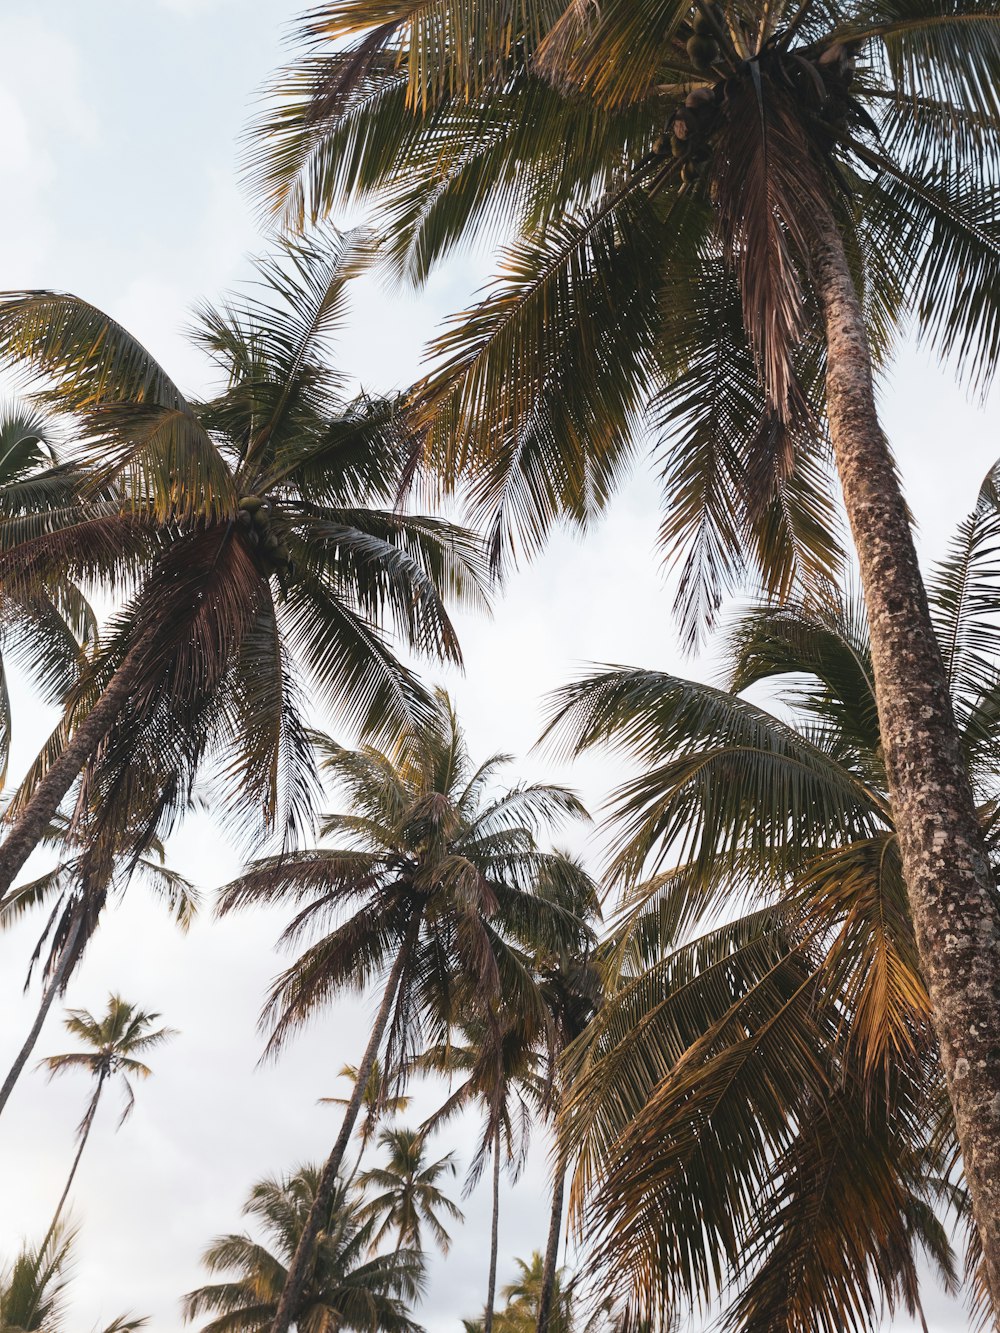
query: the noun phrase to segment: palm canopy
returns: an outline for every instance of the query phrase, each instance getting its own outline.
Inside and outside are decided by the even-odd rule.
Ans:
[[[64,570],[53,569],[31,588],[0,585],[0,647],[13,662],[26,668],[46,702],[62,705],[86,664],[86,649],[93,648],[97,630],[94,615],[78,586],[69,579]],[[43,493],[51,498],[59,489],[65,493],[74,482],[74,468],[59,463],[51,424],[38,412],[23,405],[0,408],[0,522],[18,512],[31,497]],[[0,785],[6,780],[12,724],[6,665],[0,656]]]
[[[345,1187],[338,1188],[325,1211],[314,1264],[293,1319],[301,1333],[316,1333],[335,1328],[351,1333],[421,1333],[408,1308],[423,1290],[423,1260],[414,1248],[400,1248],[389,1254],[370,1256],[373,1222],[364,1222]],[[202,1260],[212,1274],[236,1273],[228,1280],[198,1288],[184,1296],[184,1318],[190,1322],[209,1312],[216,1315],[202,1326],[203,1333],[252,1333],[270,1326],[287,1273],[287,1269],[316,1193],[320,1169],[304,1166],[286,1179],[267,1178],[254,1186],[243,1210],[265,1233],[262,1243],[245,1234],[221,1236],[208,1247]]]
[[[90,1074],[98,1083],[97,1094],[106,1080],[119,1077],[124,1095],[123,1123],[133,1109],[135,1100],[130,1078],[149,1078],[152,1070],[139,1058],[176,1035],[174,1029],[153,1027],[160,1017],[158,1013],[144,1011],[117,995],[110,995],[105,1015],[96,1017],[87,1010],[69,1010],[64,1025],[67,1031],[78,1038],[85,1049],[46,1057],[41,1063],[51,1077],[79,1069]]]
[[[303,713],[303,683],[319,706],[380,739],[392,738],[430,709],[427,692],[394,654],[387,635],[394,632],[413,651],[456,662],[461,656],[444,598],[484,604],[478,541],[444,520],[401,513],[394,502],[410,448],[392,403],[346,397],[342,380],[329,366],[330,340],[341,324],[363,237],[329,234],[317,246],[290,245],[260,265],[257,293],[198,313],[192,340],[213,360],[224,385],[205,401],[187,400],[153,357],[117,322],[76,297],[50,292],[8,293],[0,303],[0,355],[46,378],[45,402],[72,416],[82,481],[59,505],[38,501],[0,524],[0,579],[14,588],[33,589],[57,570],[129,596],[20,796],[16,809],[124,663],[131,682],[128,697],[84,770],[83,796],[96,824],[124,821],[138,845],[183,806],[205,757],[214,757],[221,772],[218,795],[235,825],[298,834],[308,823],[318,785]]]
[[[323,830],[328,838],[342,838],[341,845],[263,859],[222,891],[218,909],[224,913],[264,903],[293,905],[297,911],[282,938],[287,945],[319,932],[319,936],[276,981],[265,1011],[272,1051],[344,987],[362,990],[386,974],[404,947],[408,958],[399,980],[384,1064],[395,1078],[432,1034],[444,1034],[457,1019],[478,1011],[485,1021],[503,995],[542,1030],[548,1021],[524,946],[558,948],[588,933],[573,906],[594,891],[588,874],[572,856],[540,847],[538,838],[561,822],[586,816],[577,796],[563,787],[524,783],[500,792],[490,791],[510,757],[498,754],[476,766],[448,696],[438,691],[433,716],[388,753],[367,746],[355,751],[324,741],[325,768],[345,796],[349,812],[327,816]]]
[[[25,1246],[12,1264],[0,1273],[0,1329],[5,1333],[58,1333],[66,1327],[65,1294],[75,1232],[57,1227],[42,1247]],[[143,1318],[121,1317],[112,1322],[102,1333],[129,1333],[144,1326],[147,1321]]]
[[[973,382],[986,383],[1000,348],[1000,225],[998,219],[1000,20],[990,0],[759,0],[588,4],[535,0],[516,9],[487,0],[385,5],[377,0],[332,0],[301,20],[307,52],[277,78],[252,140],[252,173],[265,206],[293,225],[358,202],[376,205],[384,233],[383,259],[401,276],[418,282],[458,245],[483,231],[507,237],[496,285],[432,345],[436,366],[413,395],[428,452],[449,480],[466,477],[476,518],[487,525],[495,558],[538,545],[558,517],[584,523],[599,511],[629,466],[643,422],[656,434],[664,497],[663,543],[684,555],[682,610],[693,627],[751,567],[776,596],[800,581],[820,587],[839,565],[822,419],[825,335],[810,264],[817,217],[835,215],[865,308],[871,342],[880,357],[910,322],[940,353],[960,355]]]
[[[371,1220],[378,1225],[371,1242],[373,1246],[394,1231],[399,1243],[420,1251],[422,1230],[425,1225],[437,1246],[446,1254],[450,1247],[450,1236],[439,1215],[461,1223],[463,1213],[442,1190],[438,1182],[457,1171],[453,1154],[449,1153],[433,1161],[428,1161],[425,1134],[421,1131],[399,1127],[380,1131],[378,1144],[386,1153],[384,1165],[371,1168],[357,1176],[357,1186],[364,1198],[358,1215],[364,1220]]]
[[[954,1136],[888,803],[865,620],[849,602],[840,611],[764,606],[747,611],[732,632],[728,686],[721,690],[658,672],[611,667],[564,688],[554,699],[550,737],[577,751],[608,743],[638,760],[642,772],[617,790],[610,813],[616,841],[612,872],[626,891],[602,957],[612,994],[570,1053],[565,1132],[581,1153],[576,1198],[620,1272],[658,1297],[708,1299],[733,1282],[732,1329],[838,1330],[869,1325],[884,1306],[918,1306],[916,1249],[923,1246],[952,1281],[951,1249],[933,1210],[938,1184],[949,1177],[961,1198]],[[928,587],[990,854],[995,858],[998,755],[995,722],[1000,661],[995,554],[1000,525],[994,473]],[[754,685],[780,704],[780,715],[744,695]]]

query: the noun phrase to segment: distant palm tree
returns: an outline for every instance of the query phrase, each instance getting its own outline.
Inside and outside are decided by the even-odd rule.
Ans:
[[[0,908],[0,931],[14,925],[31,909],[44,906],[48,911],[47,923],[36,945],[29,970],[29,979],[47,941],[50,947],[43,968],[43,992],[33,1024],[0,1089],[1,1114],[35,1046],[53,1002],[63,993],[96,930],[110,892],[120,897],[136,878],[153,896],[163,902],[181,931],[186,931],[198,908],[199,896],[192,883],[164,864],[164,848],[157,838],[151,840],[150,854],[122,866],[120,858],[91,855],[88,849],[70,855],[71,832],[68,821],[57,817],[46,841],[59,846],[63,857],[54,869],[14,890]]]
[[[67,1181],[41,1249],[45,1250],[57,1226],[94,1121],[104,1087],[113,1078],[119,1078],[125,1094],[125,1104],[119,1124],[123,1124],[134,1107],[134,1094],[129,1079],[135,1077],[148,1078],[152,1070],[135,1057],[159,1046],[176,1033],[170,1028],[152,1029],[160,1014],[140,1010],[117,995],[110,995],[106,1014],[98,1019],[85,1010],[70,1010],[64,1025],[69,1032],[79,1038],[89,1049],[47,1057],[39,1066],[48,1069],[50,1078],[73,1070],[85,1070],[95,1081],[94,1091],[78,1130],[78,1146]]]
[[[151,354],[119,324],[78,297],[52,292],[7,293],[0,301],[0,355],[46,378],[48,402],[73,420],[77,433],[77,486],[61,502],[0,521],[0,586],[10,598],[31,599],[68,574],[130,594],[74,692],[55,732],[7,812],[11,828],[0,847],[0,902],[74,782],[81,777],[93,838],[124,822],[140,840],[183,804],[207,759],[221,769],[217,799],[249,834],[276,833],[289,838],[309,830],[318,783],[302,709],[304,675],[318,700],[377,741],[392,740],[432,706],[413,671],[398,661],[386,638],[393,631],[416,653],[458,663],[460,651],[444,598],[484,605],[480,540],[445,520],[402,513],[395,500],[412,448],[392,402],[346,397],[344,380],[329,365],[329,342],[346,310],[346,290],[365,242],[355,235],[326,237],[322,248],[288,244],[276,259],[261,264],[258,295],[200,311],[193,339],[216,366],[223,383],[207,401],[188,401]]]
[[[391,1119],[405,1111],[410,1104],[411,1098],[405,1094],[389,1092],[388,1081],[380,1060],[376,1058],[373,1062],[362,1096],[363,1111],[358,1131],[360,1145],[359,1164],[370,1141],[382,1119]],[[354,1086],[358,1083],[358,1069],[356,1065],[345,1064],[338,1073],[340,1077],[348,1079]],[[350,1098],[327,1097],[319,1099],[321,1104],[338,1105],[346,1110],[350,1103]]]
[[[624,1325],[611,1304],[585,1300],[580,1275],[561,1268],[552,1277],[548,1326],[554,1333],[607,1333],[628,1327],[642,1333],[641,1326],[636,1324]],[[519,1272],[514,1281],[506,1285],[500,1293],[504,1306],[496,1312],[493,1324],[495,1333],[534,1333],[540,1319],[545,1290],[548,1283],[543,1255],[538,1251],[533,1251],[530,1261],[514,1258]],[[484,1333],[483,1320],[462,1320],[467,1333]]]
[[[492,1169],[492,1209],[484,1333],[492,1333],[498,1265],[501,1169],[505,1161],[511,1180],[516,1180],[526,1160],[533,1117],[545,1114],[548,1090],[540,1049],[545,1047],[548,1030],[523,1021],[517,1005],[500,1005],[496,1016],[500,1031],[494,1036],[487,1024],[471,1019],[461,1025],[462,1043],[450,1038],[425,1052],[420,1061],[423,1067],[451,1077],[460,1076],[459,1085],[424,1125],[425,1130],[439,1127],[459,1112],[475,1106],[483,1116],[483,1131],[466,1180],[465,1192],[469,1193],[478,1181],[489,1159]]]
[[[450,1236],[438,1216],[442,1212],[455,1221],[463,1222],[463,1213],[437,1186],[443,1176],[457,1173],[452,1152],[432,1162],[426,1161],[426,1137],[422,1131],[397,1128],[382,1130],[377,1144],[388,1153],[384,1165],[367,1170],[357,1178],[357,1187],[362,1191],[364,1200],[359,1210],[360,1218],[378,1223],[372,1239],[373,1247],[394,1230],[400,1245],[408,1245],[419,1251],[421,1247],[421,1227],[426,1225],[442,1253],[447,1254],[450,1247]]]
[[[0,1333],[62,1333],[65,1328],[64,1291],[68,1282],[67,1272],[75,1233],[57,1226],[43,1245],[36,1250],[26,1245],[11,1266],[0,1273]],[[119,1317],[104,1329],[101,1333],[129,1333],[144,1326],[146,1318]]]
[[[345,1186],[338,1184],[324,1206],[314,1260],[292,1310],[292,1320],[302,1333],[333,1333],[422,1333],[407,1309],[422,1293],[423,1259],[415,1249],[401,1248],[384,1255],[370,1256],[373,1222],[363,1222]],[[288,1269],[315,1203],[322,1175],[319,1167],[304,1167],[288,1178],[263,1180],[253,1188],[243,1212],[261,1223],[266,1238],[262,1244],[245,1234],[220,1236],[205,1252],[202,1263],[213,1273],[237,1272],[236,1277],[191,1291],[183,1299],[184,1318],[189,1322],[210,1311],[219,1316],[202,1326],[201,1333],[258,1333],[271,1323],[288,1280]]]
[[[476,767],[449,699],[440,692],[432,716],[387,754],[370,747],[352,751],[326,743],[326,767],[350,801],[350,813],[328,817],[324,832],[346,836],[347,845],[265,859],[221,892],[219,911],[288,901],[297,911],[283,938],[294,942],[312,927],[323,932],[275,983],[265,1013],[274,1023],[268,1049],[275,1052],[291,1033],[343,988],[381,983],[381,1000],[338,1138],[325,1165],[313,1215],[304,1231],[272,1329],[287,1333],[291,1309],[299,1297],[320,1218],[338,1178],[375,1057],[385,1044],[385,1066],[404,1074],[425,1034],[442,1035],[459,1019],[480,1015],[487,1037],[498,1030],[492,1016],[503,998],[521,1011],[521,1023],[544,1028],[548,1022],[524,946],[558,949],[587,934],[575,913],[543,889],[563,885],[566,899],[594,889],[588,875],[573,857],[540,849],[537,837],[561,821],[586,814],[576,796],[563,787],[525,784],[496,795],[487,795],[509,757],[496,755]]]

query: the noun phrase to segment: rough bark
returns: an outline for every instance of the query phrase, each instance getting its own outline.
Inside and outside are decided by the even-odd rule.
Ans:
[[[40,1255],[45,1251],[51,1238],[54,1233],[74,1180],[96,1113],[106,1075],[103,1069],[98,1077],[97,1086],[83,1122],[80,1128],[79,1143],[68,1178],[45,1237],[39,1250]]]
[[[494,1134],[492,1184],[493,1193],[492,1210],[490,1259],[487,1297],[484,1318],[483,1333],[492,1333],[496,1288],[498,1257],[498,1242],[500,1187],[501,1143],[501,1126],[498,1118]]]
[[[402,976],[418,933],[421,919],[419,914],[413,918],[388,975],[369,1042],[358,1070],[355,1086],[346,1108],[340,1132],[323,1170],[314,1200],[294,1254],[269,1333],[288,1333],[304,1289],[322,1217],[334,1194],[339,1173],[361,1108],[368,1079],[386,1029]]]
[[[995,1313],[1000,1312],[1000,919],[940,652],[933,628],[899,479],[877,418],[865,324],[835,219],[830,213],[816,219],[814,278],[824,313],[828,346],[827,399],[832,442],[858,558],[870,625],[875,686],[890,798],[923,974],[928,990]]]
[[[538,1312],[537,1333],[547,1333],[551,1316],[560,1241],[562,1233],[562,1221],[566,1170],[562,1152],[558,1150],[554,1170],[553,1190],[549,1229],[544,1260]]]
[[[17,1081],[36,1043],[55,997],[63,987],[73,958],[73,951],[83,923],[83,907],[82,902],[76,912],[73,927],[63,946],[59,964],[44,990],[38,1013],[23,1045],[8,1073],[0,1092],[0,1113],[1,1115]]]
[[[85,764],[105,736],[132,693],[156,627],[151,627],[132,647],[91,709],[74,729],[66,745],[39,782],[0,846],[0,905],[24,863],[43,837],[62,800]]]

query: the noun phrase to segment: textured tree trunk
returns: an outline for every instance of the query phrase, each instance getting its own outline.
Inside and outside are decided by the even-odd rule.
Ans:
[[[926,981],[996,1315],[1000,1310],[1000,920],[992,895],[992,884],[939,648],[933,629],[899,479],[877,418],[865,324],[834,216],[817,218],[813,273],[824,312],[828,345],[827,401],[833,447],[858,557],[871,630],[874,677],[891,803],[923,974]]]
[[[338,1177],[363,1100],[366,1084],[388,1023],[401,978],[419,931],[421,918],[419,912],[410,923],[386,982],[380,1006],[368,1045],[359,1068],[354,1090],[348,1102],[340,1132],[322,1173],[316,1195],[294,1254],[271,1327],[271,1333],[288,1333],[305,1284],[322,1216],[334,1193]]]
[[[494,1136],[493,1149],[491,1247],[488,1283],[488,1288],[483,1327],[484,1333],[492,1333],[496,1288],[498,1257],[498,1243],[500,1187],[501,1139],[500,1121],[498,1116]]]
[[[557,1144],[557,1155],[555,1165],[550,1223],[544,1260],[538,1312],[537,1333],[547,1333],[551,1316],[560,1241],[562,1233],[562,1222],[566,1167],[561,1149]]]
[[[44,991],[36,1018],[20,1051],[8,1073],[0,1092],[0,1110],[1,1114],[34,1047],[56,995],[63,987],[72,959],[72,953],[82,925],[84,911],[82,901],[77,908],[72,929],[64,944],[59,964]]]
[[[106,1075],[102,1069],[98,1077],[97,1086],[83,1122],[80,1128],[79,1145],[64,1189],[57,1206],[48,1230],[38,1253],[43,1253],[56,1229],[58,1222],[67,1199],[93,1123]]]
[[[129,651],[94,705],[74,730],[68,742],[38,784],[0,846],[0,905],[4,899],[20,869],[42,838],[61,801],[86,763],[108,731],[132,693],[149,644],[155,634],[155,627],[150,627]]]

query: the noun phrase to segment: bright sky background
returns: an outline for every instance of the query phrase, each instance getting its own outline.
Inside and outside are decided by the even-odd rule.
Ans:
[[[283,57],[282,40],[300,0],[3,0],[0,11],[0,288],[62,287],[100,305],[148,344],[183,387],[204,386],[205,367],[182,333],[191,306],[247,275],[247,255],[264,247],[237,179],[237,141],[261,82]],[[205,918],[184,938],[137,887],[107,918],[68,994],[68,1004],[102,1011],[109,989],[156,1011],[182,1034],[152,1060],[156,1076],[139,1089],[135,1114],[118,1134],[113,1098],[102,1108],[74,1188],[73,1215],[81,1224],[68,1328],[85,1331],[125,1311],[150,1315],[152,1333],[179,1327],[178,1296],[205,1280],[198,1255],[215,1234],[240,1228],[239,1208],[253,1180],[326,1154],[337,1128],[336,1112],[315,1100],[341,1091],[335,1071],[362,1054],[369,1006],[346,1002],[291,1046],[279,1065],[259,1068],[255,1019],[268,981],[280,965],[271,947],[282,917],[243,916],[218,924]],[[538,699],[587,661],[617,662],[706,674],[710,668],[680,658],[670,618],[670,594],[655,550],[656,487],[639,475],[586,542],[559,536],[540,560],[513,579],[492,621],[460,621],[468,674],[450,680],[477,756],[504,749],[523,756],[516,773],[530,778],[554,771],[530,751],[539,731]],[[884,392],[884,420],[897,452],[926,561],[937,557],[1000,449],[989,415],[970,403],[923,354],[907,352]],[[0,1127],[0,1265],[12,1258],[23,1236],[40,1239],[64,1182],[88,1088],[69,1076],[49,1086],[34,1072],[21,1080]],[[482,257],[448,265],[419,295],[362,287],[342,349],[342,366],[375,391],[405,386],[416,376],[422,344],[445,313],[461,308],[486,272]],[[489,1201],[485,1185],[473,1195],[447,1264],[435,1263],[429,1296],[416,1315],[434,1333],[477,1313],[485,1295]],[[502,1200],[500,1285],[513,1276],[513,1257],[543,1246],[547,1216],[544,1150],[540,1144],[522,1181]],[[20,993],[27,960],[41,921],[0,937],[0,1069],[5,1070],[29,1025],[38,992]],[[170,848],[172,864],[209,890],[236,873],[239,864],[222,831],[204,818],[189,825]],[[49,721],[22,693],[15,696],[16,764],[24,769]],[[595,810],[615,776],[597,761],[557,775],[575,783]],[[927,1292],[930,1333],[966,1328],[964,1311],[935,1292]],[[470,1121],[437,1140],[467,1162],[475,1125]],[[54,1013],[38,1045],[38,1056],[68,1049]]]

